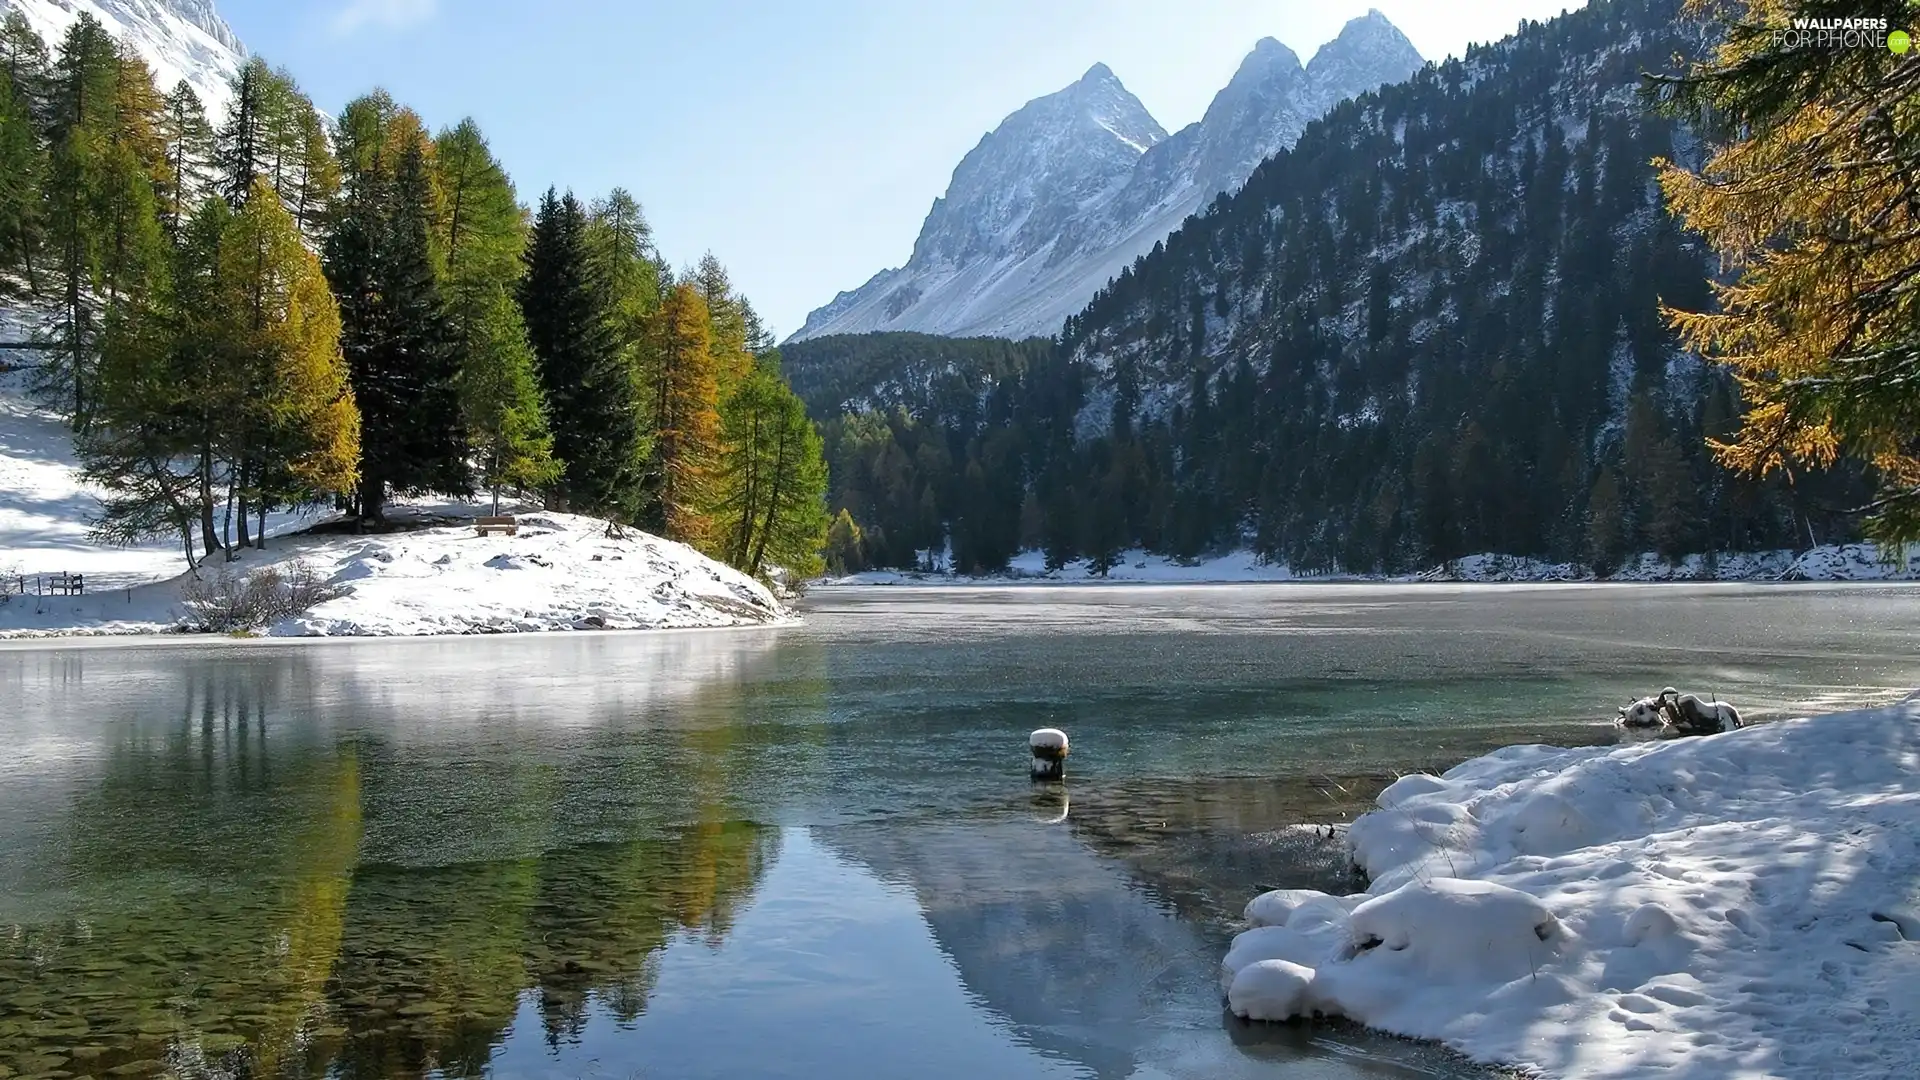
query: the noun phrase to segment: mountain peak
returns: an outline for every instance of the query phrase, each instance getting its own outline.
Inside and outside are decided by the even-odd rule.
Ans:
[[[1118,78],[1104,62],[1094,62],[1078,81],[1077,85],[1100,83],[1119,83]]]
[[[1261,38],[1243,60],[1229,84],[1269,78],[1276,74],[1292,74],[1301,70],[1301,62],[1293,50],[1275,38],[1270,36]]]

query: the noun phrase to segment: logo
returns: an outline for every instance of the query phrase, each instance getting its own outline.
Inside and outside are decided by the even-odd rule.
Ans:
[[[1890,29],[1888,19],[1881,17],[1847,17],[1823,18],[1795,17],[1789,26],[1772,30],[1772,43],[1775,50],[1810,48],[1857,48],[1886,49],[1897,55],[1906,54],[1913,45],[1912,37],[1908,30]]]

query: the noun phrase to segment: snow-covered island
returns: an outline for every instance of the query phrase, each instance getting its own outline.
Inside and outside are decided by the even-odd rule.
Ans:
[[[1255,897],[1221,972],[1230,1009],[1253,1020],[1336,1014],[1395,1034],[1440,1041],[1475,1058],[1557,1077],[1689,1076],[1908,1077],[1920,1027],[1920,694],[1885,708],[1777,722],[1707,737],[1606,748],[1508,747],[1445,772],[1400,778],[1346,831],[1352,854],[1372,882],[1366,893],[1341,898],[1300,889]]]

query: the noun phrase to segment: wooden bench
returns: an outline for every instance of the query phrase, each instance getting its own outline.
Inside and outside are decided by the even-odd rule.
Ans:
[[[71,596],[84,594],[84,575],[63,573],[52,576],[49,580],[48,587],[49,593],[53,595],[66,595]]]
[[[502,532],[510,536],[517,536],[517,526],[516,519],[512,516],[502,516],[496,517],[484,516],[476,519],[476,527],[479,536],[484,537],[493,532]]]

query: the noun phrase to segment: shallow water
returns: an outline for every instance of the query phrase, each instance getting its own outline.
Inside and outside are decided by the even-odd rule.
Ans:
[[[0,772],[0,1075],[707,1077],[764,1076],[1382,1077],[1477,1074],[1442,1051],[1332,1025],[1250,1026],[1222,1016],[1214,974],[1240,904],[1264,886],[1352,887],[1336,846],[1291,826],[1344,820],[1398,771],[1440,767],[1508,741],[1604,742],[1614,705],[1667,684],[1722,694],[1757,719],[1891,698],[1920,683],[1920,589],[1893,587],[1275,586],[819,590],[803,627],[769,631],[299,644],[220,642],[1,648]],[[1025,731],[1064,726],[1075,746],[1064,787],[1026,781]]]

